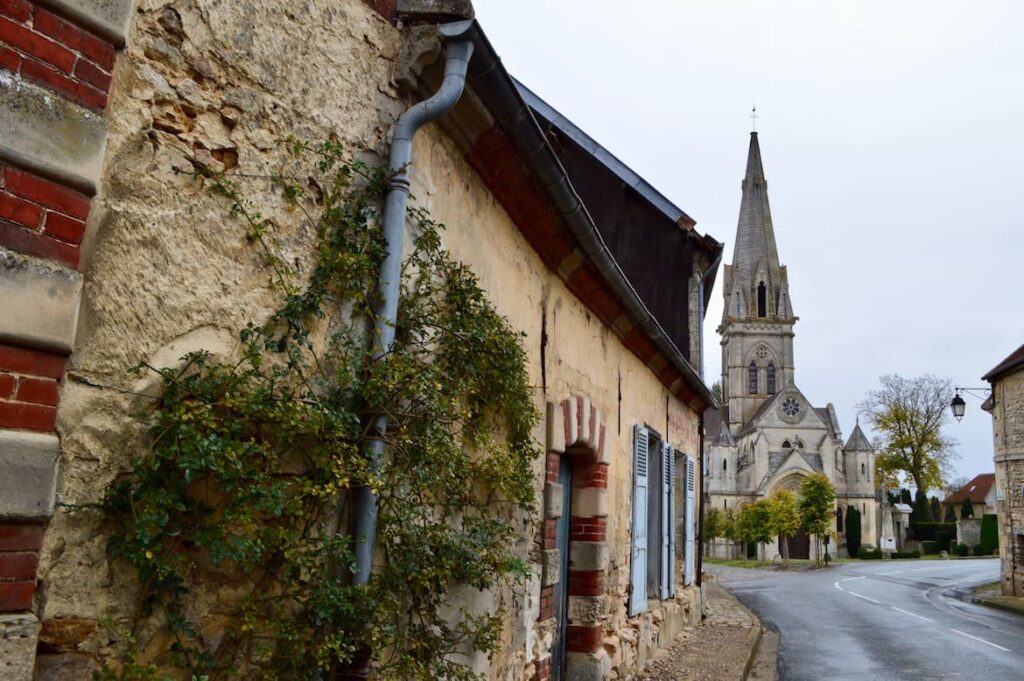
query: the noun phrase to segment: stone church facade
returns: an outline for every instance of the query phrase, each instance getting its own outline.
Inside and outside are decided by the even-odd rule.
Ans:
[[[724,266],[724,312],[719,330],[722,348],[722,407],[705,414],[706,447],[706,507],[734,510],[783,488],[798,491],[806,475],[823,472],[837,489],[836,527],[840,553],[845,549],[845,518],[851,504],[862,512],[862,544],[876,544],[878,520],[874,474],[874,452],[858,423],[845,443],[833,404],[816,408],[795,382],[794,327],[797,321],[790,298],[787,269],[779,261],[757,133],[752,132],[751,137],[732,264]],[[812,540],[802,532],[790,540],[790,557],[814,556]],[[723,540],[712,543],[713,556],[735,557],[741,548]],[[781,552],[777,541],[767,545],[765,558],[771,560]]]

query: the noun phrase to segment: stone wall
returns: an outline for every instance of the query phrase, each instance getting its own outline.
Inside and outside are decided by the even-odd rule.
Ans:
[[[995,381],[993,387],[994,407],[992,411],[994,439],[997,498],[996,506],[1000,532],[999,547],[1002,569],[1001,575],[1004,595],[1024,596],[1024,371],[1018,370]]]
[[[20,237],[6,243],[14,263],[0,284],[48,294],[26,294],[18,309],[51,310],[64,321],[33,330],[28,320],[12,331],[0,314],[0,368],[0,414],[18,413],[9,442],[0,440],[1,464],[40,481],[40,489],[0,526],[0,558],[0,594],[9,594],[18,612],[5,623],[19,656],[29,666],[41,620],[37,674],[49,678],[86,678],[113,650],[118,638],[101,620],[124,621],[136,592],[133,572],[107,561],[101,520],[89,511],[56,510],[44,537],[40,520],[51,514],[53,489],[64,504],[94,503],[144,444],[131,417],[155,383],[127,372],[142,359],[156,366],[172,365],[185,353],[202,347],[224,357],[236,352],[238,331],[248,322],[263,320],[277,302],[240,224],[227,218],[226,205],[190,174],[197,164],[253,175],[275,172],[285,156],[280,142],[289,135],[308,140],[335,138],[363,159],[380,159],[393,120],[408,104],[392,82],[402,36],[386,17],[389,10],[354,0],[311,0],[298,6],[265,0],[236,2],[140,0],[127,34],[129,2],[114,21],[96,14],[119,3],[98,2],[92,15],[89,2],[70,3],[65,14],[99,36],[123,35],[124,53],[118,60],[88,61],[93,44],[68,28],[62,29],[76,60],[64,77],[83,88],[96,85],[74,80],[80,59],[113,71],[105,119],[82,98],[64,94],[54,125],[31,138],[31,120],[4,159],[36,158],[14,167],[0,197],[12,216],[0,224]],[[436,125],[416,137],[412,174],[413,194],[446,225],[445,247],[472,267],[496,307],[525,335],[538,408],[580,396],[603,415],[607,497],[593,509],[607,544],[607,563],[601,582],[589,585],[606,597],[597,608],[576,608],[582,628],[571,646],[606,665],[610,678],[632,678],[654,650],[700,617],[699,592],[690,587],[636,619],[627,617],[632,476],[632,426],[650,423],[679,451],[698,457],[697,415],[667,391],[652,371],[582,304],[543,262],[467,162],[463,151]],[[542,536],[522,539],[537,574],[525,593],[489,595],[511,609],[500,656],[473,664],[494,679],[542,678],[551,631],[541,615]],[[315,234],[296,217],[281,210],[279,197],[255,195],[259,209],[278,218],[277,245],[301,267],[309,262]],[[21,72],[0,85],[41,105],[58,101]],[[27,39],[40,9],[29,5],[29,16],[20,20],[18,64],[29,63],[40,38]],[[198,609],[214,609],[228,594],[212,589],[194,596]],[[72,118],[81,139],[75,144],[44,145],[58,137]],[[156,655],[167,642],[156,637],[143,640],[147,655]],[[545,461],[536,462],[537,494],[545,484]],[[53,472],[58,450],[54,429],[60,438],[60,479]],[[83,64],[79,78],[94,74]],[[0,8],[22,8],[13,0]]]

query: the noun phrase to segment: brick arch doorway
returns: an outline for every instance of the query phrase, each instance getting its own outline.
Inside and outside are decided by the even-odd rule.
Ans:
[[[543,534],[541,538],[542,566],[539,622],[552,632],[552,644],[546,655],[536,661],[536,681],[571,678],[605,678],[610,666],[603,645],[608,606],[606,581],[609,555],[606,533],[608,509],[608,455],[602,414],[586,397],[573,396],[559,403],[549,403],[547,407],[547,451]]]

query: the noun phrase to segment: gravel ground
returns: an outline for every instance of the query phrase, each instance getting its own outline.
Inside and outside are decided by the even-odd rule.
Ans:
[[[718,681],[741,680],[751,652],[751,628],[761,625],[735,598],[712,581],[705,585],[709,614],[700,626],[683,633],[677,641],[659,653],[639,678],[645,681]]]

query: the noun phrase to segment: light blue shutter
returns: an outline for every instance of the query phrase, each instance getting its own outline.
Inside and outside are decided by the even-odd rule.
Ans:
[[[684,584],[689,585],[694,582],[695,538],[696,527],[695,514],[695,482],[696,466],[694,457],[686,456],[685,504],[685,528],[686,532],[684,552]]]
[[[665,465],[668,471],[666,476],[667,498],[667,513],[668,525],[666,529],[668,542],[667,547],[667,571],[666,575],[667,589],[667,597],[673,597],[676,593],[676,575],[675,571],[676,565],[676,511],[675,507],[676,487],[675,453],[672,447],[666,445]]]
[[[647,606],[646,579],[647,571],[647,506],[649,481],[648,477],[649,463],[648,440],[648,428],[641,426],[634,426],[634,467],[632,549],[631,555],[630,578],[629,615],[635,615],[646,610]]]
[[[671,577],[671,569],[669,559],[669,549],[671,528],[670,503],[670,465],[671,447],[662,443],[659,454],[661,459],[659,487],[660,503],[660,546],[659,557],[660,561],[659,570],[659,599],[664,600],[669,597]]]

